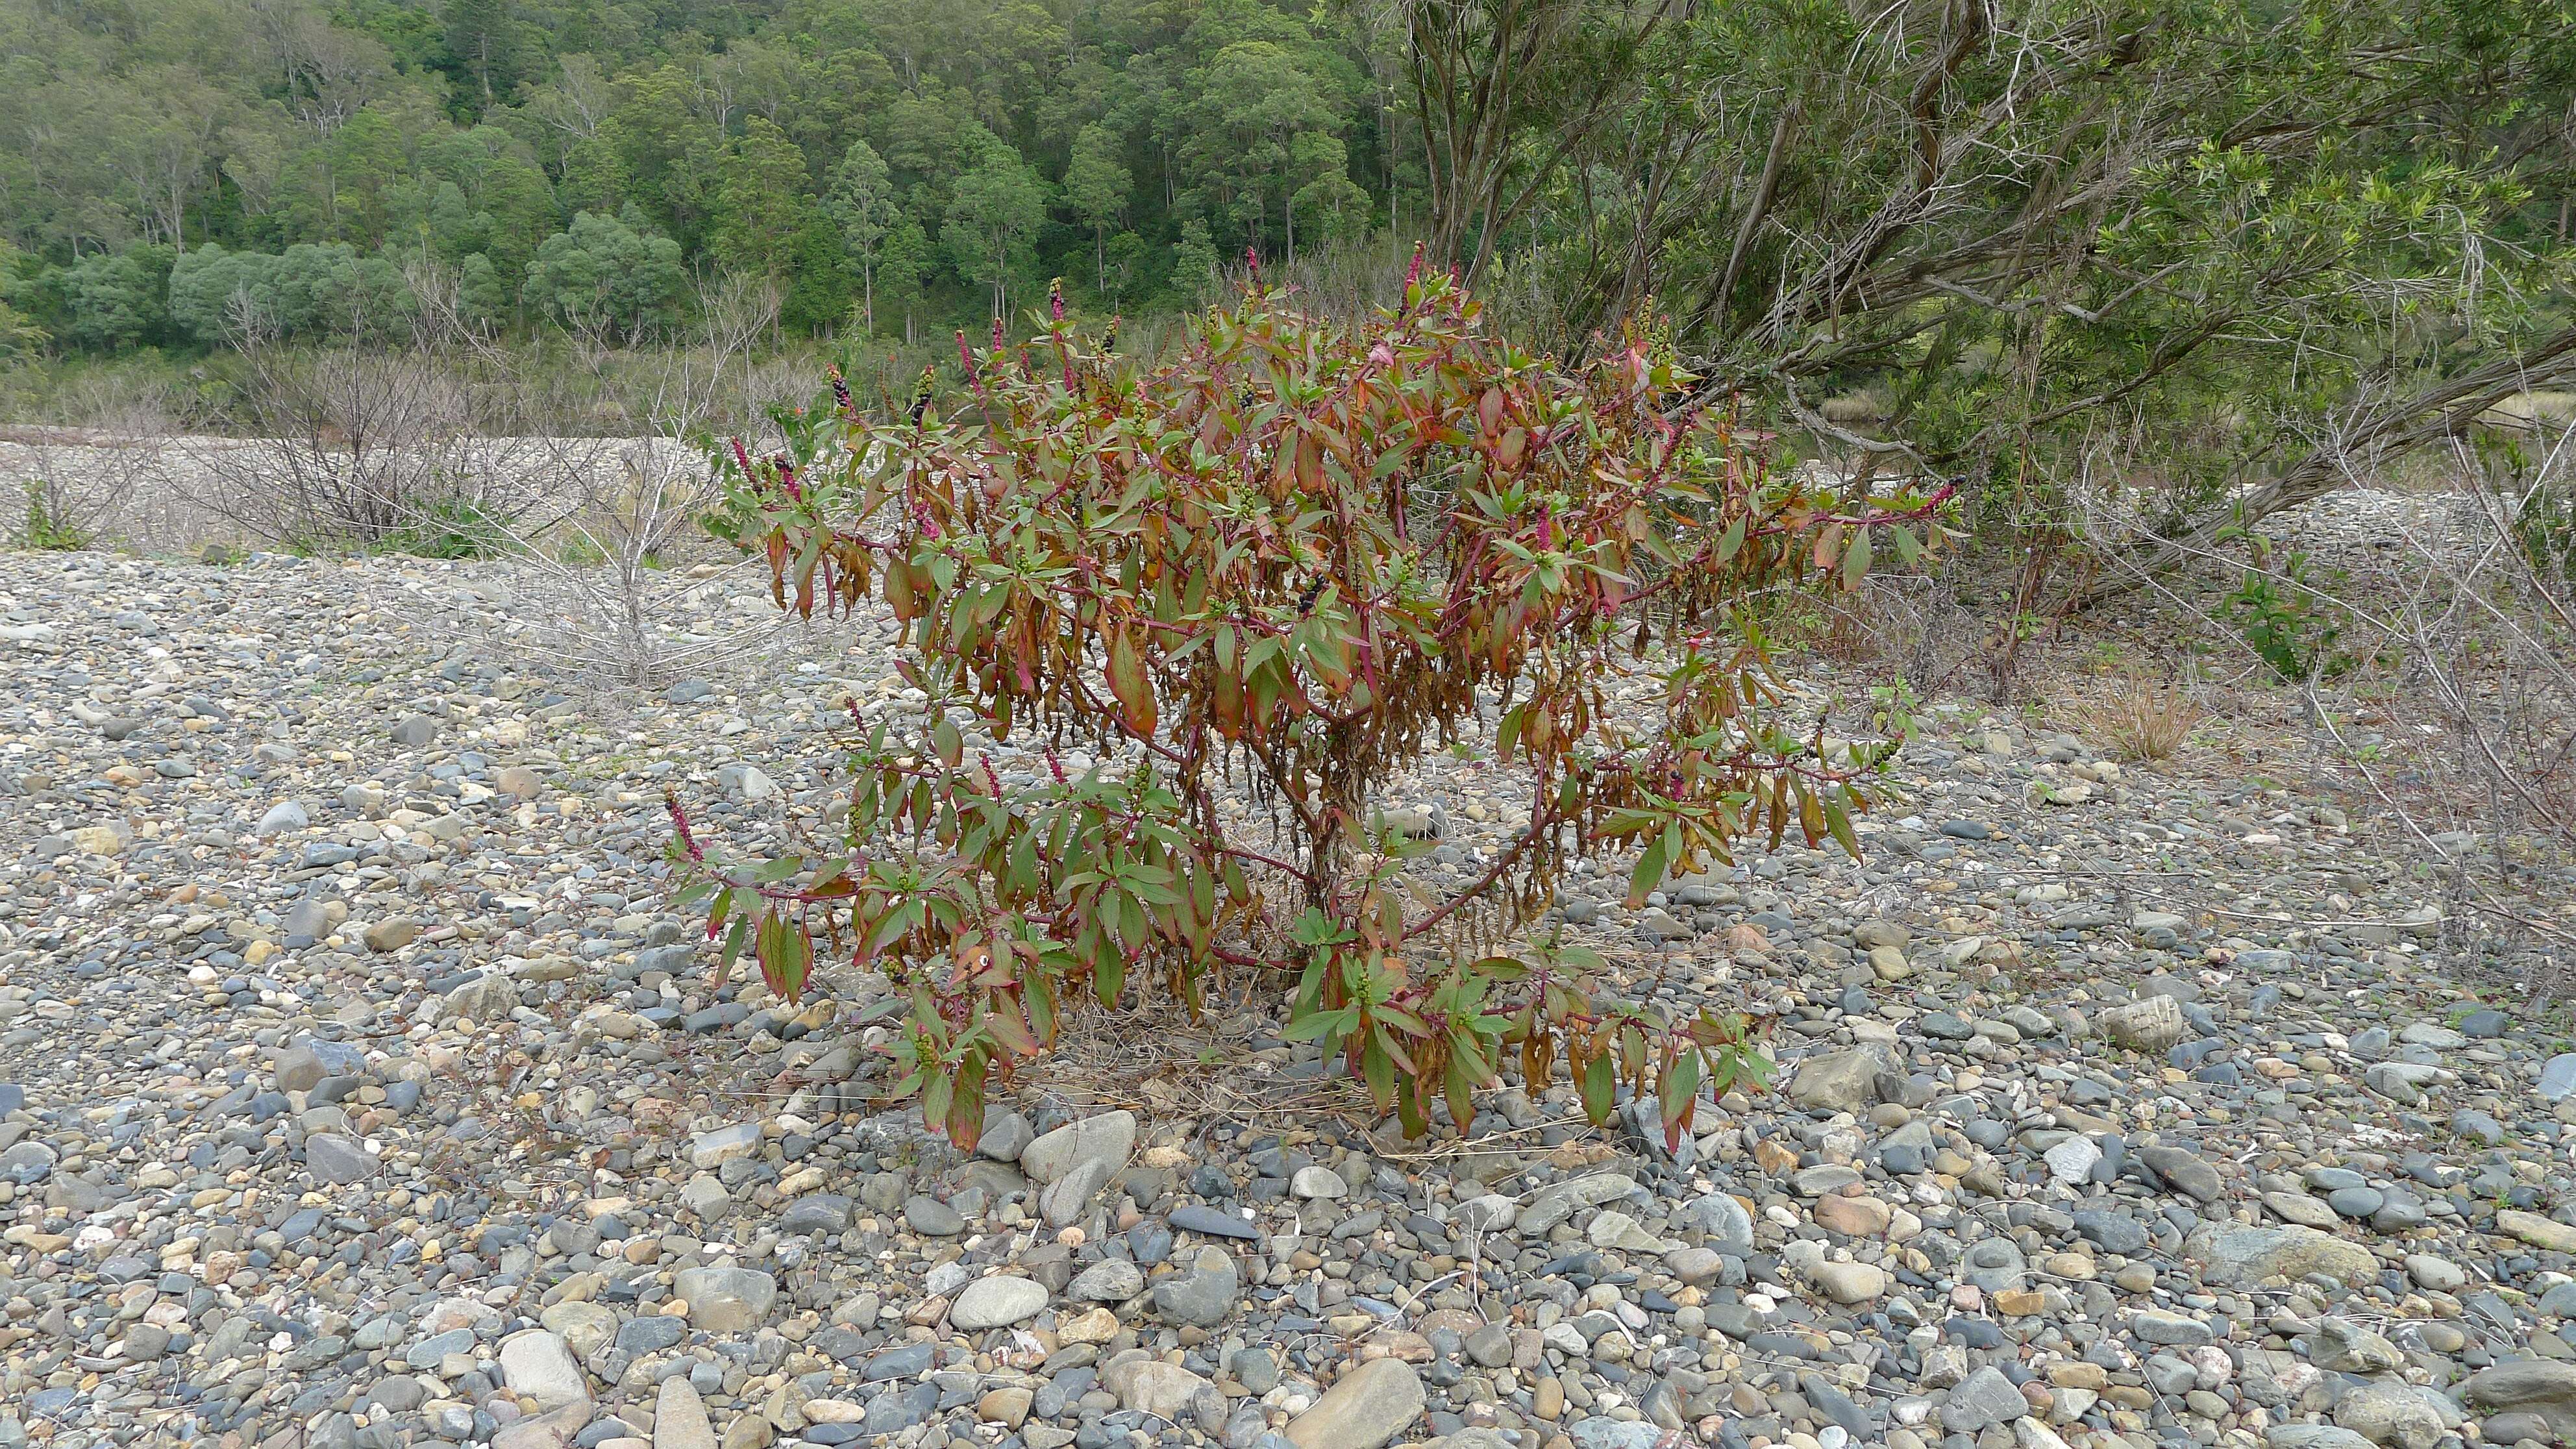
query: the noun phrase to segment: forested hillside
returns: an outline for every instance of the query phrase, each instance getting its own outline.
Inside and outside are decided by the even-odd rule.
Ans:
[[[2156,483],[2150,512],[2205,539],[2239,505],[2255,520],[2453,436],[2492,407],[2575,378],[2576,21],[2565,0],[1743,0],[938,0],[679,0],[642,4],[517,0],[0,0],[0,350],[74,360],[156,346],[183,354],[244,343],[459,335],[551,344],[568,331],[592,360],[671,346],[710,318],[710,283],[759,293],[765,343],[824,336],[872,375],[912,377],[954,328],[1022,327],[1053,277],[1083,315],[1171,313],[1249,252],[1341,302],[1388,300],[1412,244],[1475,291],[1517,341],[1576,356],[1633,331],[1802,453],[1963,478],[2056,556],[2079,480]]]
[[[1263,0],[1128,0],[1044,5],[1026,0],[664,0],[640,4],[505,0],[172,0],[0,0],[0,237],[19,341],[33,325],[67,348],[213,344],[246,320],[283,334],[341,328],[393,303],[425,266],[445,275],[466,315],[495,324],[559,321],[615,341],[673,319],[691,275],[738,271],[777,281],[788,326],[891,334],[1016,308],[1018,294],[1056,274],[1104,310],[1197,291],[1220,257],[1251,246],[1272,257],[1387,220],[1386,87],[1348,29]]]

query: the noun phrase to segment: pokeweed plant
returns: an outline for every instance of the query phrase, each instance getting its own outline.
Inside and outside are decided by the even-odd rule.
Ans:
[[[1611,340],[1582,365],[1551,365],[1485,330],[1475,300],[1417,263],[1401,304],[1356,324],[1314,317],[1256,279],[1167,362],[1141,369],[1075,332],[1056,301],[1025,345],[958,346],[968,386],[952,409],[921,388],[880,417],[858,409],[835,373],[829,430],[764,459],[734,443],[717,456],[729,492],[715,532],[767,560],[778,606],[810,618],[883,604],[899,627],[900,676],[927,698],[915,719],[857,723],[842,850],[733,860],[698,841],[676,796],[671,859],[729,962],[747,946],[772,990],[797,1000],[820,945],[895,986],[868,1019],[906,1012],[894,1049],[930,1123],[971,1144],[994,1086],[1051,1043],[1077,995],[1110,1004],[1137,982],[1197,1009],[1217,974],[1276,973],[1294,1039],[1317,1039],[1416,1135],[1441,1097],[1461,1132],[1510,1053],[1535,1093],[1565,1069],[1597,1123],[1622,1084],[1659,1094],[1676,1141],[1701,1091],[1758,1082],[1768,1066],[1743,1015],[1708,1009],[1678,1020],[1602,990],[1597,956],[1550,940],[1513,949],[1573,860],[1633,847],[1632,904],[1669,874],[1728,860],[1746,838],[1856,844],[1850,820],[1895,743],[1839,745],[1790,725],[1760,636],[1733,608],[1756,591],[1816,578],[1856,586],[1880,547],[1908,561],[1934,540],[1946,489],[1837,498],[1770,467],[1724,412],[1679,407],[1693,380],[1644,335]],[[1403,871],[1408,845],[1375,808],[1395,771],[1489,723],[1492,761],[1526,782],[1528,818],[1461,888],[1436,897]],[[1607,686],[1633,671],[1651,672],[1656,702],[1642,719],[1622,714]],[[969,740],[961,719],[1044,764],[1012,773]]]

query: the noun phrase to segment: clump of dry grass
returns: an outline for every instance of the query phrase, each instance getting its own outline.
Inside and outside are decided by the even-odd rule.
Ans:
[[[2113,683],[2103,702],[2100,726],[2121,758],[2132,762],[2166,759],[2182,748],[2204,713],[2180,683],[2172,680],[2154,681],[2134,671]]]

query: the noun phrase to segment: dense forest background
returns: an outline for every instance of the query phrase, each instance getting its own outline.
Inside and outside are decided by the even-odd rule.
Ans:
[[[1405,180],[1386,152],[1388,82],[1350,28],[1257,0],[1115,0],[1046,6],[1027,0],[668,0],[569,4],[535,0],[0,1],[0,272],[20,322],[73,349],[216,346],[245,324],[282,335],[343,329],[391,306],[425,271],[444,276],[464,317],[499,327],[555,322],[614,341],[676,322],[696,277],[722,272],[774,280],[787,329],[905,334],[1016,310],[1055,275],[1100,310],[1193,300],[1224,254],[1280,257],[1393,220]]]
[[[668,353],[765,354],[810,390],[828,357],[884,398],[954,352],[954,329],[1025,328],[1055,278],[1084,319],[1126,316],[1130,351],[1151,352],[1249,256],[1327,309],[1391,300],[1414,245],[1465,281],[1514,339],[1567,356],[1634,337],[1670,351],[1717,403],[1853,476],[1931,472],[1962,480],[1984,527],[2045,559],[2105,531],[2208,538],[2447,442],[2500,407],[2561,418],[2576,412],[2576,7],[2559,0],[949,0],[0,0],[0,356],[0,409],[45,422],[98,416],[63,387],[125,361],[188,421],[236,431],[279,426],[242,359],[255,349],[506,350],[512,406],[475,413],[476,427],[624,427],[668,414]],[[563,356],[635,396],[562,405]],[[724,416],[757,418],[777,389],[750,372]]]

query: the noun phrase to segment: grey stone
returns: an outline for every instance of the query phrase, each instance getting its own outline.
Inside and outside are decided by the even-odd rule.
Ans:
[[[2561,1361],[2529,1360],[2488,1368],[2459,1383],[2456,1392],[2461,1402],[2484,1412],[2523,1411],[2539,1414],[2561,1437],[2576,1435],[2576,1365]]]
[[[1466,1337],[1463,1347],[1467,1355],[1481,1367],[1499,1369],[1511,1361],[1513,1350],[1512,1336],[1508,1325],[1503,1323],[1489,1323]]]
[[[2356,1386],[2336,1402],[2333,1413],[2335,1424],[2358,1433],[2384,1449],[2433,1449],[2446,1434],[2462,1425],[2464,1417],[2450,1398],[2431,1388],[2401,1383],[2373,1382]]]
[[[2137,1149],[2136,1156],[2169,1185],[2204,1203],[2214,1202],[2225,1195],[2224,1179],[2210,1163],[2185,1148],[2167,1145],[2153,1145]]]
[[[2268,1449],[2371,1449],[2371,1442],[2352,1430],[2329,1424],[2282,1424],[2271,1426],[2263,1432]]]
[[[2248,1288],[2273,1275],[2295,1280],[2312,1273],[2326,1274],[2348,1283],[2369,1281],[2379,1268],[2375,1255],[2361,1245],[2304,1226],[2205,1228],[2186,1241],[2184,1255],[2201,1264],[2210,1282]]]
[[[1532,1195],[1516,1217],[1516,1229],[1523,1235],[1540,1235],[1568,1219],[1579,1209],[1625,1198],[1637,1189],[1633,1180],[1617,1173],[1597,1173],[1545,1186]]]
[[[1939,1409],[1940,1423],[1950,1431],[1974,1434],[1986,1428],[2020,1419],[2031,1411],[2019,1389],[1994,1366],[1979,1368],[1948,1392]]]
[[[263,815],[254,833],[262,837],[271,837],[307,828],[310,822],[308,812],[300,802],[289,800],[273,805]]]
[[[1046,1186],[1040,1196],[1041,1215],[1050,1226],[1065,1227],[1078,1221],[1108,1182],[1113,1166],[1104,1159],[1094,1158],[1075,1163],[1071,1168]]]
[[[1696,1197],[1683,1211],[1684,1220],[1709,1238],[1711,1246],[1721,1253],[1739,1257],[1749,1256],[1754,1250],[1753,1227],[1750,1213],[1740,1201],[1726,1192],[1712,1192]]]
[[[675,1274],[673,1294],[687,1303],[690,1326],[716,1333],[746,1332],[765,1322],[778,1296],[778,1282],[771,1273],[731,1266],[687,1268]]]
[[[1031,1318],[1044,1309],[1049,1297],[1044,1286],[1026,1277],[1004,1275],[978,1279],[961,1290],[951,1304],[950,1323],[962,1331],[975,1331],[1008,1326]]]
[[[2146,1055],[2160,1056],[2185,1039],[2189,1029],[2179,1001],[2159,994],[2106,1009],[2099,1014],[2095,1022],[2104,1035],[2120,1045]]]
[[[997,1162],[1016,1163],[1034,1138],[1033,1128],[1021,1113],[1007,1109],[988,1109],[982,1133],[975,1145],[977,1154]]]
[[[1079,1301],[1112,1303],[1126,1301],[1144,1289],[1143,1271],[1126,1259],[1110,1258],[1093,1265],[1074,1278],[1068,1289],[1068,1296]]]
[[[1186,1204],[1170,1212],[1169,1222],[1172,1229],[1244,1241],[1255,1240],[1261,1235],[1252,1223],[1234,1214],[1200,1204]]]
[[[836,1234],[847,1230],[855,1220],[855,1206],[850,1198],[838,1194],[814,1193],[798,1198],[790,1203],[779,1219],[780,1231],[792,1235],[820,1232]]]
[[[1410,1365],[1391,1357],[1372,1361],[1345,1372],[1322,1398],[1288,1424],[1285,1434],[1300,1449],[1378,1449],[1409,1429],[1423,1414],[1426,1395],[1420,1377]]]
[[[1301,1200],[1337,1200],[1348,1195],[1350,1188],[1340,1175],[1329,1168],[1318,1165],[1309,1165],[1298,1170],[1291,1182],[1291,1193]]]
[[[659,1314],[649,1314],[628,1320],[618,1328],[613,1341],[616,1347],[631,1355],[641,1355],[660,1351],[676,1345],[687,1336],[688,1327],[682,1320]]]
[[[713,1169],[734,1158],[755,1153],[759,1150],[763,1134],[759,1122],[746,1122],[701,1132],[692,1139],[690,1147],[690,1164],[701,1169]]]
[[[1862,1112],[1874,1101],[1876,1077],[1886,1066],[1878,1050],[1867,1046],[1807,1059],[1799,1063],[1787,1087],[1790,1100],[1800,1107],[1835,1112]]]
[[[318,1054],[307,1046],[299,1045],[280,1052],[274,1067],[273,1077],[277,1090],[290,1093],[309,1092],[326,1076],[326,1069]]]
[[[368,1151],[363,1143],[349,1137],[328,1133],[317,1133],[307,1139],[305,1149],[307,1167],[318,1180],[327,1184],[342,1185],[363,1181],[375,1175],[379,1166],[378,1158]]]
[[[652,1449],[717,1449],[718,1443],[703,1400],[686,1374],[663,1378],[655,1404]]]
[[[1167,1321],[1206,1328],[1221,1322],[1233,1309],[1241,1290],[1241,1280],[1230,1254],[1213,1246],[1200,1249],[1189,1270],[1153,1284],[1152,1298],[1157,1313]]]
[[[906,1224],[912,1231],[931,1237],[954,1236],[964,1231],[965,1220],[952,1206],[928,1195],[915,1194],[907,1198],[902,1208]]]
[[[1227,1360],[1227,1370],[1235,1380],[1256,1396],[1268,1394],[1277,1385],[1280,1375],[1277,1355],[1272,1350],[1262,1347],[1248,1347],[1232,1353]]]
[[[1174,1422],[1183,1419],[1200,1390],[1214,1387],[1206,1379],[1181,1366],[1146,1356],[1115,1361],[1100,1373],[1100,1382],[1122,1407]]]
[[[2141,1341],[2162,1346],[2195,1347],[2213,1342],[2214,1335],[2209,1325],[2199,1319],[2182,1313],[2148,1309],[2132,1313],[2128,1320],[2129,1329]]]
[[[2319,1368],[2332,1372],[2369,1375],[2400,1369],[2408,1361],[2395,1345],[2380,1334],[2336,1315],[2320,1319],[2310,1342],[2310,1360]]]
[[[1596,1415],[1580,1419],[1565,1428],[1566,1437],[1579,1449],[1653,1449],[1665,1436],[1666,1431],[1654,1423],[1642,1420],[1623,1421]]]
[[[1023,1173],[1034,1182],[1051,1185],[1083,1162],[1104,1163],[1106,1173],[1113,1173],[1125,1165],[1133,1149],[1137,1124],[1133,1113],[1124,1110],[1095,1115],[1069,1124],[1034,1139],[1016,1159]]]
[[[506,1019],[520,1004],[517,987],[506,974],[496,971],[487,973],[450,990],[442,1001],[441,1020],[493,1022]]]

